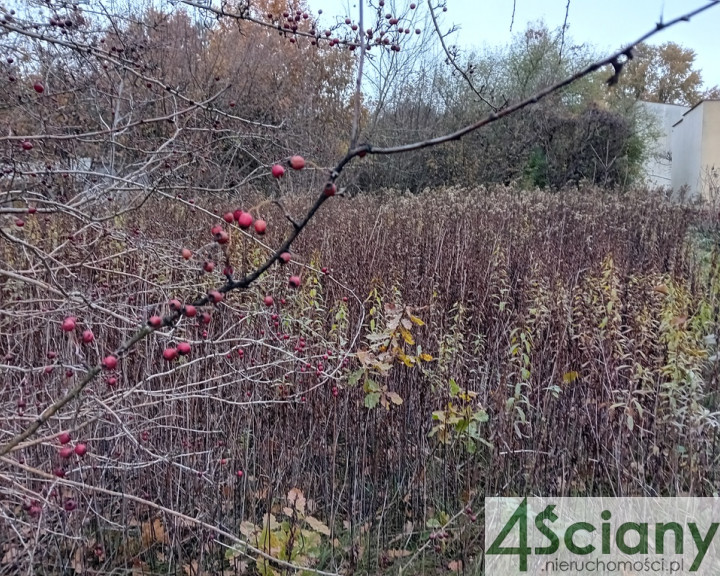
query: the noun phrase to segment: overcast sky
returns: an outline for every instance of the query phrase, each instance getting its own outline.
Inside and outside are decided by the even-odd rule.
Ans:
[[[704,4],[708,0],[571,0],[569,12],[569,34],[576,43],[589,43],[604,51],[614,50],[632,41],[653,27],[662,17],[666,21]],[[447,0],[448,11],[445,18],[446,25],[453,23],[461,27],[456,42],[462,46],[506,45],[511,37],[510,28],[513,0]],[[683,22],[654,36],[653,43],[672,40],[697,52],[696,66],[702,71],[706,86],[720,85],[720,5],[711,8],[687,23]],[[517,0],[513,31],[522,31],[528,23],[542,18],[550,28],[562,26],[567,0]],[[348,4],[346,0],[308,0],[313,11],[323,8],[323,17],[346,16]],[[396,0],[404,5],[406,0]],[[419,4],[426,0],[414,0]]]

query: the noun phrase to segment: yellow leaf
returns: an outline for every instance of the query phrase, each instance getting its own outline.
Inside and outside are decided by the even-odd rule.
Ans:
[[[433,357],[429,354],[425,353],[421,353],[420,357],[423,361],[428,362],[433,361]]]
[[[571,372],[564,373],[562,378],[564,383],[567,384],[573,382],[579,378],[579,373],[576,371],[569,371]]]
[[[414,345],[415,343],[411,333],[405,328],[401,326],[400,328],[400,332],[405,342],[409,345]]]
[[[419,326],[424,326],[425,324],[421,319],[413,315],[410,315],[410,320],[414,323]]]

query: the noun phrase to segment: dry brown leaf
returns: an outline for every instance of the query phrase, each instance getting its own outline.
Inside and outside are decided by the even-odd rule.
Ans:
[[[158,518],[156,518],[151,522],[143,522],[141,526],[141,539],[144,546],[149,547],[156,543],[168,544],[169,540],[164,528],[162,521]]]
[[[297,510],[303,514],[305,510],[306,500],[301,490],[296,488],[292,488],[288,493],[287,498],[289,505]]]
[[[387,557],[391,559],[407,557],[412,553],[408,550],[400,549],[391,549],[386,551]]]
[[[84,549],[79,547],[75,551],[71,564],[72,569],[74,570],[76,574],[85,574]]]
[[[329,527],[319,520],[312,516],[308,516],[304,519],[310,527],[315,531],[328,536],[330,535],[330,531]]]
[[[0,564],[4,565],[16,562],[19,558],[20,554],[17,548],[13,546],[7,550],[3,556],[2,560],[0,560]]]

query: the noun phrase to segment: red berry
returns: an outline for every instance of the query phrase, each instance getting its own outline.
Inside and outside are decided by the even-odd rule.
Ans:
[[[231,212],[226,212],[223,216],[224,221],[228,223],[232,223],[234,220],[234,214]]]
[[[85,455],[87,451],[87,448],[85,444],[81,443],[80,443],[75,446],[74,450],[75,454],[81,457]]]
[[[64,506],[65,511],[70,512],[76,509],[77,507],[75,500],[71,499],[69,499],[65,501]]]
[[[273,166],[271,170],[272,174],[275,178],[279,178],[283,176],[285,171],[282,165],[277,164]]]
[[[216,239],[217,243],[223,245],[228,243],[229,241],[229,237],[228,233],[224,231],[220,231],[216,236]]]
[[[261,235],[265,233],[267,226],[266,222],[264,220],[260,219],[255,221],[254,227],[257,234]]]
[[[274,301],[273,297],[269,295],[268,295],[264,297],[264,304],[269,307],[273,305]]]
[[[27,151],[32,150],[34,146],[33,145],[30,141],[22,141],[21,143],[21,147],[25,150]]]
[[[178,344],[177,349],[178,354],[179,354],[184,356],[189,354],[191,350],[191,347],[189,343],[186,342],[182,342]]]
[[[291,167],[295,170],[302,170],[305,166],[305,161],[303,157],[298,155],[290,157],[289,163]]]
[[[323,268],[322,266],[321,271],[323,274],[327,274],[329,273],[328,268],[324,267]]]
[[[216,225],[211,228],[211,233],[213,236],[217,236],[219,233],[223,231],[223,230],[222,226],[218,225]]]
[[[182,257],[186,260],[189,260],[192,256],[192,252],[188,249],[187,248],[183,248],[181,251],[181,253]]]
[[[280,254],[279,259],[280,263],[282,264],[286,264],[291,261],[291,256],[289,252],[284,252]]]
[[[22,219],[19,218],[15,220],[15,225],[18,227],[22,227],[26,224],[25,223]]]
[[[243,476],[243,472],[242,470],[238,470],[236,473],[237,477],[240,478]]]
[[[300,286],[301,280],[300,276],[294,275],[289,277],[289,286],[293,288],[297,288]]]
[[[211,320],[211,315],[207,312],[203,312],[201,316],[201,321],[205,324],[209,324]],[[206,333],[204,333],[204,338],[206,335]]]
[[[239,221],[240,217],[243,213],[243,211],[239,209],[233,212],[233,217],[235,221]]]
[[[185,305],[184,310],[185,315],[188,317],[195,317],[197,313],[197,312],[196,308],[192,305]]]
[[[113,377],[111,377],[107,379],[107,384],[112,387],[114,387],[116,384],[117,386],[117,378]]]
[[[114,370],[117,366],[118,361],[116,357],[113,355],[108,355],[103,359],[102,363],[103,367],[107,370]]]
[[[71,332],[75,329],[76,325],[76,319],[73,317],[68,317],[64,319],[64,320],[61,327],[63,331],[67,332]]]
[[[64,445],[69,443],[71,439],[71,435],[67,432],[62,432],[62,433],[58,435],[58,441],[63,445]]]
[[[205,262],[203,266],[203,268],[205,272],[209,273],[213,272],[215,266],[213,262]]]
[[[328,197],[334,196],[337,190],[337,189],[336,185],[332,182],[328,182],[325,186],[324,190],[324,194],[327,198]]]
[[[170,347],[163,350],[163,358],[167,361],[174,361],[178,354],[178,350],[175,348]]]
[[[249,228],[253,223],[253,218],[251,214],[246,212],[243,212],[238,219],[238,226],[243,229]]]
[[[69,446],[65,446],[59,450],[59,455],[61,458],[66,459],[70,458],[73,452],[73,448]]]
[[[218,304],[223,299],[223,295],[219,292],[216,290],[212,290],[207,293],[207,294],[211,302]]]
[[[153,316],[149,318],[148,323],[152,328],[160,328],[162,325],[163,321],[161,317],[157,316]]]
[[[91,343],[94,339],[94,335],[92,331],[88,329],[88,330],[83,331],[82,335],[82,339],[83,343],[87,344]]]
[[[36,92],[41,94],[42,93],[43,93],[45,89],[44,87],[40,82],[36,82],[33,87]]]

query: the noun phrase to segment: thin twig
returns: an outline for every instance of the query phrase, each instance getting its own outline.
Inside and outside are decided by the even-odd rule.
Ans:
[[[366,46],[364,27],[364,9],[363,11],[364,1],[359,1],[359,20],[358,24],[360,43],[360,56],[358,65],[358,69],[356,81],[356,88],[354,98],[354,106],[353,121],[350,140],[350,144],[349,148],[352,149],[356,147],[359,134],[361,109],[360,106],[362,91],[362,83],[364,62],[365,58]]]
[[[565,39],[568,23],[569,11],[571,0],[567,0],[565,11],[565,15],[561,33],[561,44],[559,50],[558,63],[562,62],[562,55],[565,43]]]
[[[432,6],[432,0],[428,0],[428,7],[437,36],[445,53],[448,60],[459,74],[461,75],[468,85],[478,98],[494,111],[498,111],[498,108],[485,98],[480,91],[476,89],[472,80],[465,71],[461,69],[457,63],[455,58],[448,49],[444,40],[444,37],[440,30],[439,25]]]

